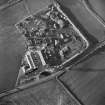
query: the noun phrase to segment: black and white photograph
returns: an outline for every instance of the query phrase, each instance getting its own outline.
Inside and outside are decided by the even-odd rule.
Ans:
[[[0,105],[105,105],[105,0],[0,0]]]

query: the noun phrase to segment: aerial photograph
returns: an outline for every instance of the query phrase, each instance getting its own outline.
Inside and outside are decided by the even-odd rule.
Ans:
[[[105,0],[0,0],[0,105],[105,105]]]

